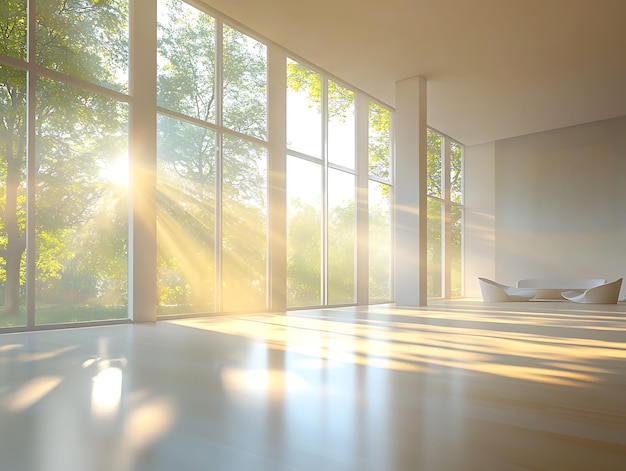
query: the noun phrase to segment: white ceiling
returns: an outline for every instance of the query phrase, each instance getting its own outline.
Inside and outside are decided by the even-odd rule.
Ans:
[[[202,0],[208,5],[336,76],[390,105],[395,107],[395,81],[419,75],[428,81],[428,124],[467,145],[472,145],[525,134],[626,115],[626,0],[234,0]]]

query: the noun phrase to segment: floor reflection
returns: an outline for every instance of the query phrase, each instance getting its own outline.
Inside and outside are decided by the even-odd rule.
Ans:
[[[107,367],[98,373],[93,379],[93,383],[91,401],[91,410],[93,415],[100,417],[108,417],[116,415],[119,409],[122,395],[122,381],[123,377],[122,370],[116,367]]]
[[[527,469],[621,471],[626,460],[626,404],[622,395],[626,387],[626,316],[615,307],[603,312],[556,303],[532,303],[524,308],[504,306],[499,310],[476,302],[437,303],[421,310],[387,306],[314,310],[275,314],[199,318],[144,324],[0,335],[0,468],[12,471],[205,471],[209,469],[271,471],[453,471]]]

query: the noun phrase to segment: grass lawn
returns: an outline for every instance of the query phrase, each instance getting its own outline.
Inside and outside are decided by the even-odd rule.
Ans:
[[[117,319],[124,319],[128,317],[127,306],[110,306],[88,305],[55,305],[37,305],[35,309],[35,323],[38,325],[93,321]],[[26,313],[23,307],[17,316],[6,316],[0,313],[0,328],[5,327],[14,327],[26,325]]]

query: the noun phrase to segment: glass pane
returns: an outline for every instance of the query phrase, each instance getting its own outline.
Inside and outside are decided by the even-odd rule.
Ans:
[[[458,203],[463,203],[463,185],[462,162],[462,146],[455,142],[451,142],[450,180],[451,190],[451,201]]]
[[[391,158],[391,152],[390,111],[374,103],[369,103],[369,129],[368,133],[369,165],[369,175],[390,181],[391,170],[390,166]]]
[[[292,150],[306,154],[314,157],[321,158],[322,144],[321,99],[321,79],[319,74],[292,60],[288,60],[287,65],[287,147]]]
[[[2,313],[0,313],[0,327],[26,325],[24,298],[25,268],[25,244],[26,190],[25,164],[26,160],[26,73],[0,64],[0,123],[4,132],[0,132],[0,206],[2,210],[0,214],[0,293],[2,301]]]
[[[390,186],[370,180],[369,187],[369,302],[389,301],[391,297],[391,259],[392,255],[391,220],[391,203]]]
[[[432,196],[442,197],[442,136],[428,128],[427,133],[427,193]]]
[[[37,62],[42,66],[109,87],[118,90],[126,92],[128,88],[129,25],[129,0],[110,0],[106,1],[78,0],[57,1],[37,0],[36,5],[37,18],[36,41]]]
[[[329,168],[328,176],[328,304],[355,303],[355,262],[356,240],[356,206],[355,191],[356,178],[353,174]]]
[[[463,208],[454,204],[451,208],[451,246],[450,250],[451,266],[451,296],[463,296],[463,231]]]
[[[158,35],[157,58],[158,78],[157,83],[158,105],[204,121],[215,122],[215,69],[216,43],[215,22],[214,18],[179,0],[158,0]]]
[[[443,238],[443,204],[436,200],[429,198],[427,202],[428,207],[427,210],[427,293],[428,297],[443,297],[442,279],[443,269],[443,248],[442,244]]]
[[[159,115],[158,122],[157,194],[157,280],[158,314],[213,312],[215,308],[215,266],[214,257],[215,235],[215,191],[216,137],[213,131]]]
[[[36,125],[37,141],[36,224],[37,261],[36,280],[36,322],[40,324],[120,318],[127,318],[128,153],[128,111],[126,105],[96,94],[40,78],[38,83]]]
[[[315,306],[321,304],[321,202],[322,194],[321,165],[291,156],[287,156],[287,163],[287,303],[288,307]]]
[[[241,133],[263,139],[267,139],[267,46],[225,24],[224,30],[223,87],[223,121],[224,125]]]
[[[0,42],[0,54],[3,54],[24,60],[27,58],[27,51],[26,47],[27,41],[27,9],[26,0],[6,1],[0,2],[2,14],[0,14],[0,28],[2,39]]]
[[[329,80],[328,99],[328,158],[329,162],[351,169],[355,169],[355,101],[354,92],[343,87]]]
[[[267,198],[267,148],[234,137],[224,136],[223,195],[222,245],[223,249],[222,311],[264,310],[267,306],[266,296],[267,290],[267,223],[268,219]]]

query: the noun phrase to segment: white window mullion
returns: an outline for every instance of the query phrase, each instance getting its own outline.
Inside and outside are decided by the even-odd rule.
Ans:
[[[321,112],[322,128],[322,203],[321,249],[321,299],[322,305],[328,305],[328,206],[328,116],[328,80],[326,76],[322,74],[321,81],[322,87],[321,100],[322,114]]]
[[[27,183],[26,222],[26,326],[31,329],[35,324],[35,290],[36,268],[36,234],[35,230],[36,224],[35,218],[36,178],[36,136],[35,131],[36,127],[36,88],[37,78],[33,68],[29,67],[27,74],[27,134],[26,179]],[[36,63],[36,45],[35,41],[36,29],[36,0],[28,0],[28,12],[27,61],[31,64]]]
[[[222,289],[223,271],[223,246],[222,242],[223,228],[223,161],[224,153],[223,149],[224,141],[222,132],[218,131],[216,135],[216,170],[215,183],[216,187],[215,194],[215,233],[214,242],[215,308],[216,312],[221,312],[223,303]],[[216,58],[215,85],[216,107],[216,124],[218,129],[222,129],[223,119],[223,54],[224,50],[223,41],[224,37],[223,33],[224,25],[221,19],[217,18],[215,22],[216,34]]]
[[[442,245],[442,295],[445,300],[451,298],[451,269],[452,265],[451,246],[452,241],[451,220],[451,185],[450,176],[451,164],[450,139],[444,136],[442,139],[442,180],[443,196]]]
[[[268,305],[271,311],[285,311],[287,306],[287,215],[286,164],[287,160],[286,115],[286,104],[287,94],[285,86],[286,68],[286,55],[279,48],[270,46],[268,52],[268,95],[271,99],[268,105],[269,149],[268,176],[269,225],[268,258]]]

